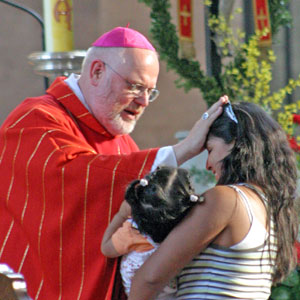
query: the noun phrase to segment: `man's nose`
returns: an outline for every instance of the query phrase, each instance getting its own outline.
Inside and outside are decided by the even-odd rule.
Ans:
[[[144,107],[147,107],[149,104],[149,98],[150,96],[146,88],[144,91],[143,91],[135,98],[135,102]]]

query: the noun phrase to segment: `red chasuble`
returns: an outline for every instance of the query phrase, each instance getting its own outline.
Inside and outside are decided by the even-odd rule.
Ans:
[[[129,135],[112,137],[86,109],[65,82],[63,78],[58,78],[47,91],[47,95],[27,99],[11,113],[0,129],[0,172],[1,176],[0,193],[0,261],[7,264],[16,271],[23,274],[27,283],[30,296],[34,299],[50,300],[59,299],[111,300],[117,259],[108,259],[101,254],[100,246],[104,231],[121,204],[126,186],[130,181],[143,176],[150,171],[158,149],[140,151]]]

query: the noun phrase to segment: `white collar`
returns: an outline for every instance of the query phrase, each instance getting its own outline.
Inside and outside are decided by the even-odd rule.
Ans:
[[[81,90],[78,84],[78,81],[80,77],[80,75],[72,73],[65,81],[78,98],[87,109],[90,113],[91,112],[85,100]]]

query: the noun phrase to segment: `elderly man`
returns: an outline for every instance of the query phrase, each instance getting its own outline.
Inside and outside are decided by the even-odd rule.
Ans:
[[[25,99],[8,117],[0,129],[1,218],[0,235],[0,260],[25,276],[30,296],[34,299],[112,299],[117,264],[115,260],[106,258],[101,254],[100,247],[103,234],[110,221],[119,208],[122,201],[127,183],[144,175],[161,164],[178,165],[202,151],[207,131],[212,122],[222,111],[221,105],[227,100],[223,96],[195,125],[187,138],[178,144],[160,149],[155,148],[140,151],[128,134],[133,130],[137,121],[151,101],[155,100],[159,93],[155,87],[159,71],[159,63],[156,51],[147,39],[137,31],[127,28],[117,27],[101,36],[87,52],[80,76],[73,74],[68,78],[58,77],[43,96]]]

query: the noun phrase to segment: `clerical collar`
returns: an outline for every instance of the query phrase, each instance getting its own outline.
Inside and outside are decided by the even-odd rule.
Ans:
[[[72,73],[68,78],[64,80],[77,97],[82,103],[90,113],[92,113],[91,112],[85,100],[80,88],[78,84],[78,81],[80,77],[80,75]]]

